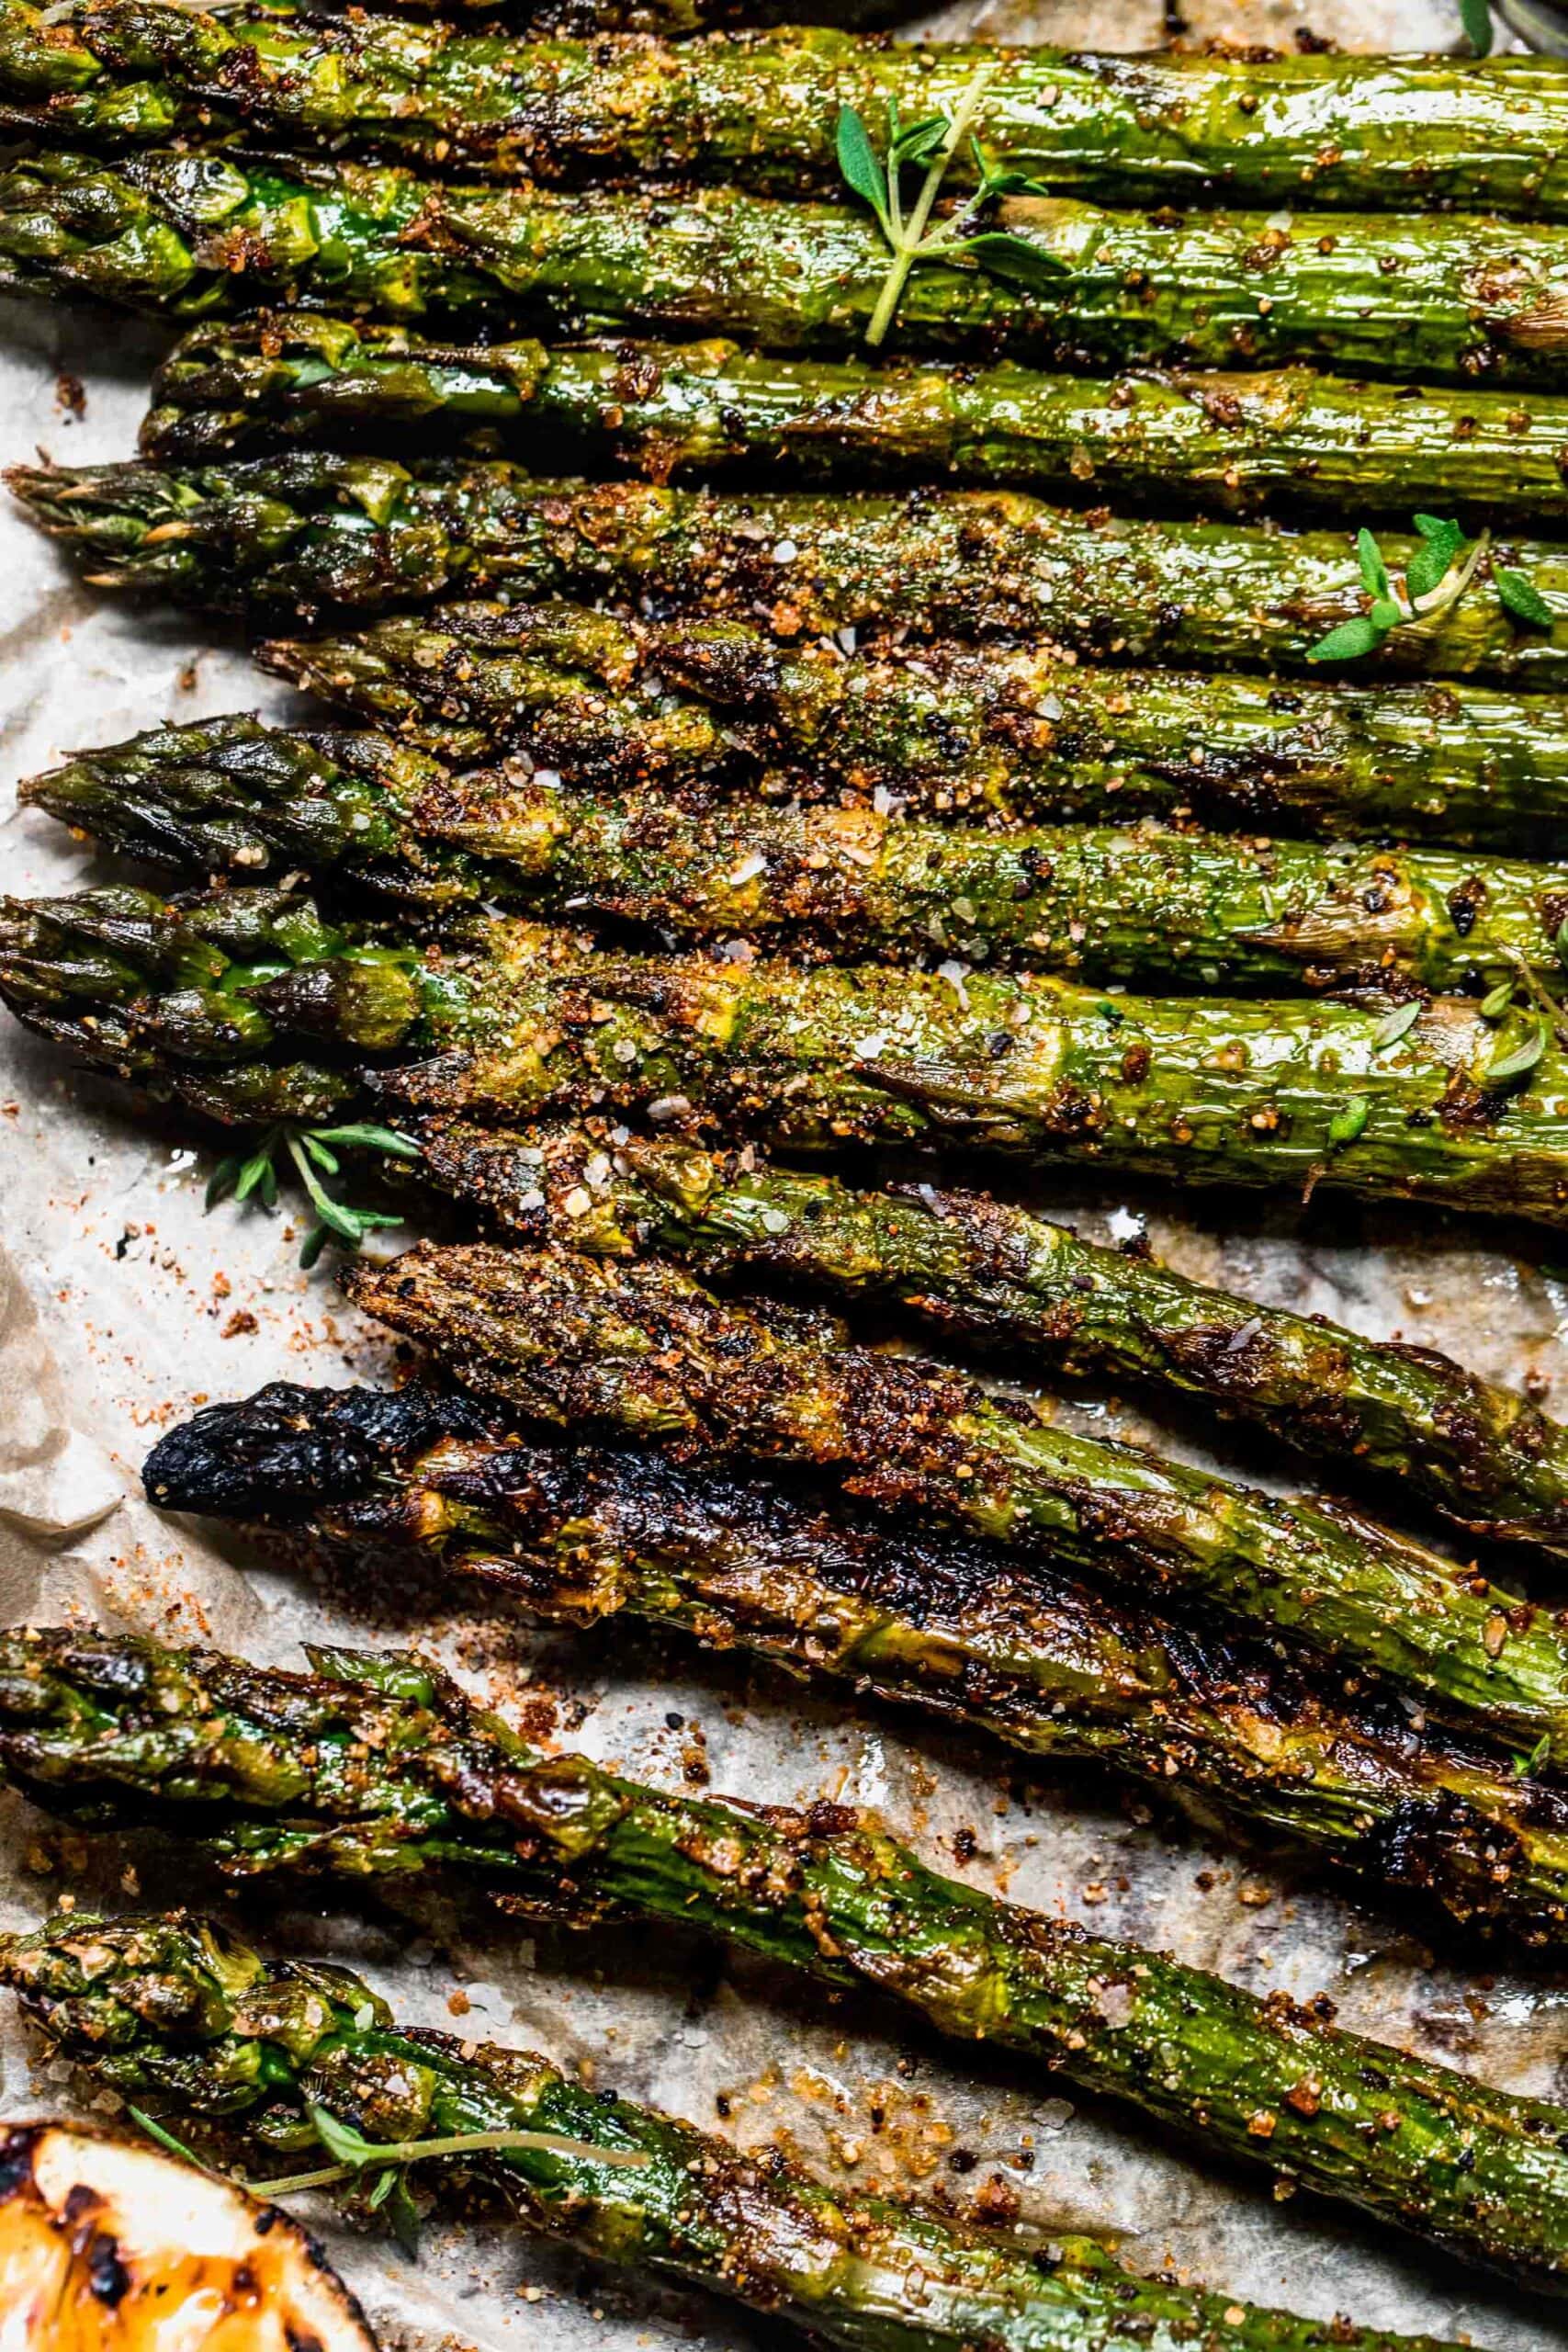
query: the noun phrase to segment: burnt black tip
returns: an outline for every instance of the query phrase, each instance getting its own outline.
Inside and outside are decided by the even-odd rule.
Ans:
[[[491,1418],[473,1400],[415,1385],[392,1393],[360,1388],[334,1391],[275,1382],[247,1399],[207,1408],[161,1438],[142,1467],[146,1497],[158,1509],[282,1524],[305,1519],[323,1504],[354,1499],[389,1464],[448,1435],[479,1436],[491,1427]]]

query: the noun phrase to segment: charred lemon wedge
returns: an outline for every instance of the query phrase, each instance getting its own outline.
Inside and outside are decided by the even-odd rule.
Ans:
[[[374,2340],[357,2306],[308,2234],[275,2208],[259,2204],[237,2188],[146,2146],[74,2126],[45,2123],[0,2126],[0,2352],[375,2352]]]

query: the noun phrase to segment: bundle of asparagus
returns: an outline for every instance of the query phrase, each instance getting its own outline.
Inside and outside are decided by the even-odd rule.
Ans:
[[[265,646],[264,662],[378,729],[318,736],[223,718],[80,755],[24,796],[108,845],[223,886],[174,904],[136,889],[0,908],[0,996],[43,1034],[210,1118],[263,1131],[217,1180],[265,1198],[288,1157],[343,1238],[391,1220],[321,1199],[340,1148],[394,1152],[456,1204],[547,1250],[430,1249],[349,1272],[351,1295],[451,1365],[472,1394],[269,1391],[174,1430],[146,1466],[152,1498],[423,1563],[572,1618],[625,1612],[953,1717],[1032,1755],[1100,1758],[1203,1809],[1542,1946],[1568,1922],[1568,1622],[1339,1505],[1275,1498],[1136,1450],[1067,1436],[1022,1398],[861,1344],[820,1309],[715,1298],[695,1274],[896,1303],[1010,1357],[1155,1379],[1320,1455],[1396,1475],[1461,1525],[1568,1552],[1568,1435],[1461,1368],[1196,1286],[978,1197],[770,1168],[747,1142],[1077,1156],[1109,1171],[1418,1199],[1568,1225],[1567,1049],[1554,978],[1568,933],[1558,825],[1568,556],[1493,528],[1568,513],[1568,282],[1549,222],[1568,215],[1561,68],[1212,56],[1126,62],[790,33],[694,41],[509,38],[367,17],[0,0],[0,116],[34,145],[0,175],[0,282],[205,316],[161,368],[139,466],[18,473],[23,503],[117,583],[247,612],[423,604],[457,588],[523,599]],[[321,1652],[313,1680],[120,1638],[0,1636],[0,1768],[73,1819],[201,1829],[230,1871],[458,1872],[544,1916],[691,1922],[839,1986],[874,1983],[956,2036],[992,2035],[1191,2134],[1540,2283],[1562,2275],[1568,2115],[1483,2090],[1152,1954],[1073,1935],[934,1876],[865,1819],[663,1795],[575,1757],[539,1757],[412,1660]],[[210,2118],[268,2086],[240,2136],[325,2151],[401,2202],[407,2164],[446,2152],[564,2231],[696,2278],[728,2275],[844,2344],[1173,2346],[1193,2335],[1304,2348],[1322,2330],[1130,2280],[1078,2249],[1044,2267],[896,2209],[752,2171],[664,2120],[585,2099],[545,2064],[397,2035],[351,1981],[290,1978],[180,1922],[6,1942],[0,1967],[64,2045]],[[1099,497],[1415,519],[1414,537],[1105,516]],[[857,480],[852,498],[663,487],[728,467]],[[540,480],[494,456],[516,435],[531,460],[639,468],[660,486]],[[1048,487],[1071,511],[998,492],[867,490],[891,476]],[[325,921],[299,881],[379,899],[384,919]],[[638,0],[637,23],[687,30],[726,0]],[[509,910],[669,934],[650,955]],[[1274,683],[1352,658],[1416,684]],[[1192,813],[1313,836],[1267,841],[1191,831]],[[1278,994],[1107,996],[1087,983]],[[1104,209],[1196,194],[1201,214]]]
[[[453,155],[547,177],[564,169],[738,181],[792,194],[841,184],[834,131],[841,107],[880,124],[891,107],[907,126],[956,116],[983,72],[985,104],[949,161],[956,185],[1005,170],[1120,204],[1163,206],[1219,196],[1270,212],[1299,200],[1358,211],[1459,208],[1568,219],[1568,68],[1548,58],[1438,59],[1170,52],[1134,58],[968,43],[884,46],[826,30],[704,41],[669,50],[647,41],[516,42],[367,15],[325,18],[288,6],[240,6],[213,19],[135,0],[100,0],[47,26],[19,0],[7,0],[0,84],[51,147],[66,137],[133,141],[232,124],[271,145],[346,142],[445,164]]]
[[[737,1471],[677,1464],[667,1452],[525,1442],[497,1410],[425,1390],[330,1392],[276,1384],[241,1405],[209,1408],[163,1438],[144,1466],[148,1496],[157,1506],[290,1531],[384,1577],[407,1566],[482,1587],[547,1618],[582,1623],[623,1613],[957,1723],[1039,1759],[1101,1762],[1240,1835],[1280,1839],[1334,1868],[1416,1894],[1459,1919],[1534,1946],[1559,1944],[1568,1923],[1568,1804],[1523,1758],[1499,1756],[1496,1744],[1427,1724],[1417,1741],[1404,1706],[1362,1687],[1328,1703],[1310,1678],[1282,1665],[1267,1645],[1086,1587],[1043,1561],[1010,1562],[978,1536],[923,1532]]]
[[[1458,2348],[1334,2323],[1324,2325],[1125,2269],[1096,2242],[1075,2237],[1047,2247],[1016,2233],[1017,2192],[998,2175],[970,2229],[927,2210],[853,2189],[828,2190],[778,2156],[758,2163],[685,2124],[578,2084],[542,2056],[399,2028],[384,2002],[344,1969],[269,1963],[228,1930],[178,1914],[164,1919],[115,1922],[73,1917],[0,1943],[0,1971],[49,2044],[116,2094],[134,2093],[220,2156],[240,2157],[349,2195],[373,2181],[372,2201],[407,2200],[410,2166],[438,2182],[447,2171],[500,2195],[508,2212],[603,2259],[708,2286],[769,2316],[782,2312],[820,2339],[862,2352],[957,2352],[979,2340],[1011,2352],[1108,2352],[1131,2339],[1160,2352],[1203,2341],[1261,2352],[1458,2352]]]
[[[97,1827],[148,1821],[191,1838],[238,1880],[292,1867],[346,1880],[448,1871],[543,1917],[581,1926],[616,1916],[709,1933],[830,1986],[864,1985],[909,2007],[956,2041],[989,2040],[1124,2101],[1185,2135],[1548,2287],[1562,2276],[1568,2203],[1567,2116],[1550,2103],[1514,2098],[1334,2028],[1322,2008],[1255,1998],[1160,1953],[1093,1937],[934,1873],[868,1815],[824,1804],[801,1814],[650,1788],[575,1755],[541,1756],[414,1657],[314,1650],[315,1677],[256,1669],[211,1651],[179,1651],[108,1634],[22,1632],[0,1636],[0,1770],[48,1806]],[[6,1944],[6,1973],[19,1972],[16,1944]]]

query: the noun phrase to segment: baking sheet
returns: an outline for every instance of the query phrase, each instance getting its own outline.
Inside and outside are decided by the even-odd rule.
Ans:
[[[1408,1905],[1354,1901],[1270,1857],[1198,1838],[1087,1770],[1042,1771],[901,1718],[615,1629],[571,1638],[460,1614],[399,1623],[299,1586],[257,1555],[157,1517],[140,1498],[136,1469],[157,1432],[203,1400],[245,1393],[276,1376],[334,1385],[385,1373],[386,1344],[337,1299],[327,1266],[302,1276],[293,1219],[201,1210],[207,1167],[164,1125],[0,1022],[0,1606],[7,1622],[78,1615],[298,1665],[301,1638],[429,1642],[480,1691],[524,1706],[528,1727],[672,1784],[704,1759],[714,1788],[792,1802],[822,1794],[879,1807],[934,1860],[1051,1913],[1175,1951],[1260,1992],[1329,1993],[1344,2021],[1518,2089],[1568,2097],[1568,2017],[1558,1979],[1440,1961],[1411,1936]],[[549,2050],[610,2085],[757,2145],[780,2136],[833,2179],[967,2189],[1001,2167],[1041,2227],[1107,2222],[1140,2267],[1168,2262],[1234,2294],[1515,2351],[1568,2352],[1568,2324],[1381,2230],[1259,2189],[1000,2056],[951,2056],[873,2004],[824,1998],[673,1939],[532,1942],[479,1917],[321,1906],[277,1917],[266,1894],[245,1917],[287,1948],[353,1956],[409,2018]],[[1568,1413],[1568,1277],[1548,1243],[1323,1204],[1308,1213],[1185,1204],[1064,1182],[1042,1197],[1100,1232],[1112,1213],[1146,1216],[1156,1247],[1183,1270],[1373,1331],[1449,1347],[1494,1377],[1539,1380]],[[302,710],[202,621],[95,598],[13,514],[0,514],[5,785],[80,744],[235,707]],[[510,2347],[547,2333],[567,2352],[755,2344],[773,2332],[714,2300],[606,2278],[515,2232],[454,2231],[433,2238],[417,2269],[375,2239],[333,2237],[343,2267],[377,2317],[413,2341]],[[0,304],[0,399],[5,454],[85,461],[129,455],[158,336],[125,322]],[[192,1896],[190,1861],[140,1842],[87,1844],[0,1799],[0,1921],[28,1924],[56,1900],[165,1903]],[[1133,47],[1160,40],[1168,15],[1152,0],[1024,8],[964,2],[932,27]],[[20,893],[73,888],[105,871],[54,828],[7,805],[0,805],[0,884]],[[1350,46],[1445,44],[1458,33],[1452,6],[1348,0],[1311,9],[1311,27]],[[0,2021],[0,2114],[64,2104],[70,2086],[33,2072],[7,2007]],[[1194,32],[1289,40],[1304,14],[1285,0],[1202,8],[1183,7]],[[1063,1404],[1077,1423],[1198,1453],[1193,1424],[1156,1427],[1115,1397]],[[1294,1474],[1253,1448],[1223,1458],[1274,1484]],[[72,377],[87,390],[80,420],[62,401]],[[952,1859],[959,1828],[978,1840],[971,1863]]]

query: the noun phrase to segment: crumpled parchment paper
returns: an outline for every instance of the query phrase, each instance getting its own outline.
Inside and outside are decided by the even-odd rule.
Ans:
[[[221,1532],[160,1519],[141,1499],[137,1468],[158,1430],[198,1404],[285,1376],[330,1385],[384,1376],[388,1347],[338,1300],[327,1268],[301,1275],[294,1219],[201,1210],[206,1165],[171,1125],[0,1022],[0,1606],[7,1622],[79,1616],[299,1665],[302,1639],[427,1643],[481,1690],[521,1706],[527,1727],[671,1781],[705,1768],[715,1789],[790,1801],[823,1794],[879,1807],[932,1859],[1049,1912],[1176,1951],[1259,1991],[1329,1992],[1346,2024],[1424,2051],[1511,2087],[1568,2096],[1568,2019],[1556,1979],[1425,1946],[1408,1906],[1326,1888],[1280,1858],[1202,1840],[1087,1771],[1043,1771],[913,1722],[626,1629],[571,1638],[459,1611],[400,1620],[387,1595],[314,1589]],[[352,1958],[412,2019],[548,2050],[609,2084],[757,2144],[780,2137],[834,2179],[965,2189],[1002,2167],[1040,2227],[1103,2223],[1142,2267],[1167,2260],[1235,2294],[1520,2352],[1568,2352],[1568,2328],[1541,2305],[1303,2198],[1285,2203],[1004,2057],[943,2049],[868,2002],[832,2002],[671,1937],[533,1942],[504,1924],[423,1897],[399,1912],[268,1891],[239,1906],[178,1852],[62,1834],[18,1801],[0,1798],[0,1923],[35,1922],[51,1904],[215,1902],[282,1948]],[[1090,1190],[1066,1179],[1039,1196],[1101,1232],[1111,1211],[1146,1216],[1156,1247],[1187,1272],[1458,1352],[1495,1377],[1540,1376],[1568,1413],[1568,1281],[1547,1242],[1319,1204],[1310,1214]],[[90,852],[9,805],[8,784],[74,746],[227,708],[299,709],[203,619],[96,598],[13,514],[0,514],[0,652],[5,656],[0,882],[12,892],[70,888],[99,875]],[[547,2335],[564,2352],[753,2342],[757,2324],[713,2299],[587,2271],[569,2256],[500,2226],[434,2232],[417,2269],[380,2241],[332,2234],[333,2248],[376,2317],[409,2341],[508,2347]],[[0,401],[6,457],[42,445],[63,462],[129,456],[159,334],[119,320],[0,305]],[[1170,28],[1157,0],[974,8],[966,0],[932,24],[1133,48]],[[1346,0],[1311,9],[1313,27],[1359,47],[1448,41],[1458,28],[1448,0]],[[0,2007],[1,2113],[67,2104],[62,2068],[40,2070]],[[1303,13],[1287,0],[1183,6],[1194,31],[1289,40]],[[1213,1431],[1150,1422],[1122,1399],[1074,1399],[1060,1409],[1081,1424],[1195,1451]],[[1253,1446],[1212,1457],[1265,1481],[1295,1476]],[[62,376],[85,384],[85,416],[72,419]],[[960,1827],[978,1839],[971,1863],[951,1860]]]

